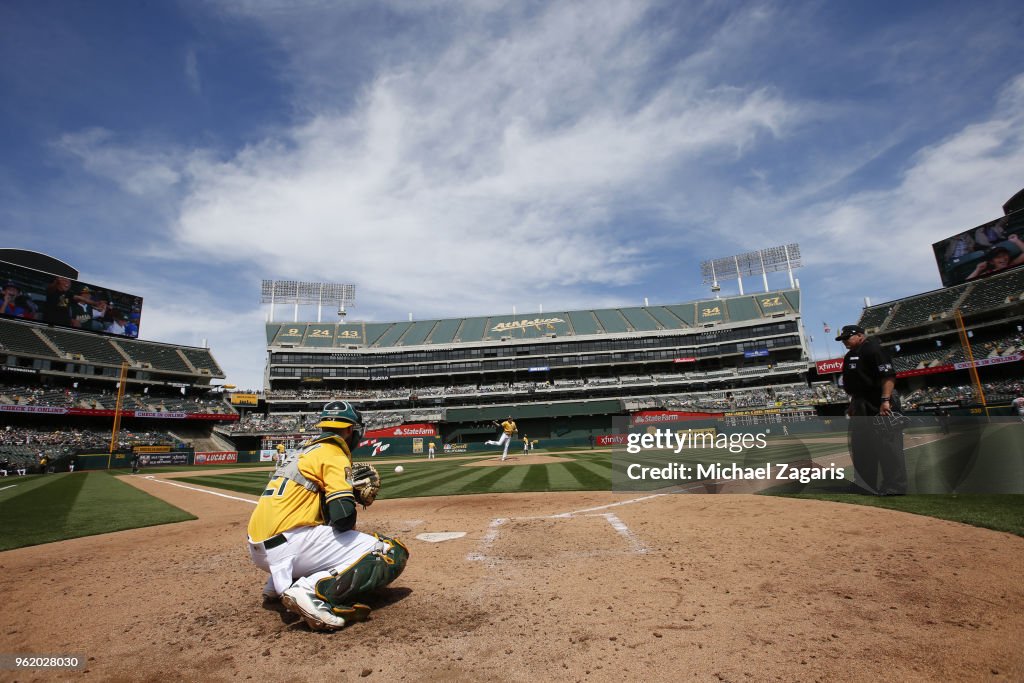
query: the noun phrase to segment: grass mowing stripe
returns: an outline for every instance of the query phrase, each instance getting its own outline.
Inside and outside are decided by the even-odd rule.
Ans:
[[[520,490],[527,491],[546,491],[550,490],[549,466],[545,465],[532,465],[528,467],[520,488]]]
[[[103,471],[50,476],[47,485],[34,489],[30,495],[0,502],[0,523],[6,532],[0,538],[0,550],[8,549],[121,530],[194,519],[195,517],[121,481]]]
[[[512,467],[496,467],[485,473],[477,479],[464,485],[457,491],[460,493],[465,493],[488,492],[494,490],[500,490],[498,483],[500,480],[507,477],[516,469]]]
[[[0,528],[9,529],[20,527],[32,528],[43,522],[55,534],[59,534],[66,524],[68,516],[77,497],[91,475],[75,476],[68,474],[41,475],[39,485],[15,497],[0,503]]]
[[[387,498],[402,497],[402,495],[414,496],[433,495],[447,495],[458,487],[448,486],[460,480],[480,476],[479,472],[473,471],[477,468],[463,468],[459,467],[456,472],[445,475],[441,473],[436,477],[422,479],[411,484],[405,484],[388,489],[382,488],[383,497]]]
[[[576,462],[562,464],[569,474],[573,476],[580,488],[594,490],[611,489],[610,466],[603,475],[595,472],[591,469],[583,465]]]

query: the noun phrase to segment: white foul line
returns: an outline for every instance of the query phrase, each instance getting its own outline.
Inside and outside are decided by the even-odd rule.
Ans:
[[[613,513],[605,513],[600,515],[593,515],[604,517],[616,531],[626,539],[633,549],[634,553],[641,554],[647,553],[647,549],[635,534],[629,529],[627,525],[623,522]]]
[[[252,500],[229,495],[216,492],[201,488],[193,487],[166,480],[156,479],[153,475],[149,475],[144,478],[159,483],[167,484],[194,491],[205,493],[216,496],[248,503],[256,505],[257,501]]]
[[[606,505],[553,515],[546,517],[551,519],[562,518],[568,518],[574,515],[603,510],[619,506],[637,503],[666,495],[665,493],[660,493],[614,503]]]
[[[487,532],[481,540],[480,550],[471,552],[467,555],[466,559],[470,561],[483,561],[487,559],[486,552],[497,538],[499,531],[499,527],[507,522],[509,518],[496,518],[491,521]]]
[[[18,485],[11,485],[1,488],[0,487],[0,491],[15,487]]]

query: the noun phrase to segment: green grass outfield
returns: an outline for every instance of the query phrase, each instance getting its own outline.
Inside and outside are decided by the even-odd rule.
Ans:
[[[4,529],[0,541],[0,550],[4,550],[115,531],[190,520],[196,517],[139,490],[102,471],[0,478],[0,528]]]
[[[397,458],[366,460],[378,468],[382,478],[381,499],[484,493],[558,491],[611,490],[611,463],[608,450],[580,453],[560,453],[559,457],[565,458],[569,461],[540,465],[505,465],[490,467],[464,466],[472,461],[494,458],[493,454],[483,455],[478,458],[442,458],[402,463],[405,471],[401,474],[394,474]],[[258,496],[266,486],[271,469],[259,471],[179,478],[179,480]],[[509,454],[514,464],[516,456]]]
[[[127,474],[123,469],[115,472],[93,471],[0,479],[0,550],[114,531],[187,520],[195,518],[118,480],[113,474]],[[368,460],[377,466],[383,478],[382,499],[486,493],[611,490],[612,456],[608,448],[561,450],[547,452],[566,461],[546,464],[517,465],[514,451],[512,464],[487,467],[464,466],[476,460],[493,459],[496,453],[444,456],[428,461],[421,456],[413,462],[402,462],[405,472],[397,476],[393,470],[399,461],[414,459],[406,454]],[[779,487],[773,494],[840,503],[869,505],[965,523],[1024,536],[1024,495],[945,494],[882,498],[842,493],[844,486],[822,482],[799,488]],[[143,469],[142,475],[170,472],[192,472],[183,481],[258,496],[264,489],[273,468],[268,464],[251,463],[215,467],[219,470],[240,470],[208,475],[211,466],[181,466]],[[971,450],[955,437],[944,446],[930,443],[907,451],[912,477],[916,471],[919,484],[944,485],[964,480],[958,468],[942,468],[940,477],[921,475],[917,463],[923,460],[950,460],[961,450]],[[798,448],[792,443],[792,458],[845,453],[845,443],[820,443]],[[974,475],[1017,477],[1012,458],[998,463],[997,470],[975,461]],[[788,458],[789,445],[783,443],[772,458]],[[257,471],[241,471],[259,466]]]
[[[401,475],[393,472],[396,458],[372,460],[382,475],[381,499],[468,494],[561,491],[611,490],[611,456],[608,448],[591,451],[558,453],[571,462],[536,465],[511,465],[488,467],[463,466],[472,460],[448,458],[403,463],[405,470]],[[1024,495],[988,495],[974,494],[918,495],[884,498],[835,492],[849,484],[845,481],[826,490],[805,489],[801,494],[780,490],[771,494],[850,504],[868,505],[935,517],[1024,536]],[[179,480],[256,496],[265,489],[270,471],[268,467],[263,471],[188,477]],[[845,445],[816,445],[808,449],[816,456],[845,451]]]

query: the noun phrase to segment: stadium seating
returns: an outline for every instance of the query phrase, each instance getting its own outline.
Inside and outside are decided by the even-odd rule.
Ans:
[[[186,357],[193,367],[200,371],[207,370],[211,375],[223,377],[224,373],[213,357],[209,350],[197,348],[181,348],[182,352]]]
[[[953,305],[963,294],[965,290],[962,286],[947,289],[939,290],[901,301],[897,306],[893,314],[887,329],[905,328],[926,323],[943,314],[950,315]]]
[[[646,308],[624,308],[619,311],[626,319],[634,330],[641,331],[653,331],[664,327]]]
[[[119,344],[128,354],[133,362],[140,364],[149,364],[156,370],[193,374],[178,352],[178,347],[160,345],[152,343],[134,341],[136,342]]]
[[[1019,268],[1004,274],[994,276],[978,282],[973,285],[961,305],[961,312],[967,314],[995,308],[1006,304],[1009,297],[1012,301],[1024,295],[1024,268]]]
[[[110,338],[99,336],[94,334],[74,332],[50,328],[43,333],[67,356],[78,357],[81,361],[115,366],[119,366],[127,360],[111,343]]]
[[[37,328],[22,323],[0,319],[0,346],[3,350],[50,358],[59,358],[58,354],[37,334]]]
[[[729,320],[733,322],[753,320],[762,316],[753,297],[742,297],[738,298],[731,298],[726,300],[726,306],[728,313]]]
[[[892,310],[892,305],[887,304],[864,309],[858,324],[866,330],[882,328],[883,324],[888,317]]]

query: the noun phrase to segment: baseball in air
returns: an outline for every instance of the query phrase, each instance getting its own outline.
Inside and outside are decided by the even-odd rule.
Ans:
[[[400,465],[395,467],[394,471],[396,474],[400,474],[404,471],[404,467]]]

